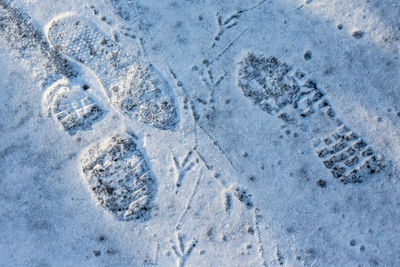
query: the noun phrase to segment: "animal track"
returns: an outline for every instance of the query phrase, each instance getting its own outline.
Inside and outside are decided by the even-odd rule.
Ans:
[[[192,150],[189,150],[180,163],[178,160],[174,155],[173,158],[174,165],[178,173],[176,181],[176,186],[179,187],[181,186],[182,182],[183,179],[187,172],[188,172],[195,166],[195,162],[192,160],[193,152]]]
[[[55,20],[49,24],[47,35],[52,46],[58,51],[77,61],[91,69],[100,79],[113,106],[123,114],[131,118],[135,118],[143,122],[158,128],[172,130],[176,128],[179,122],[177,106],[171,88],[165,80],[152,65],[139,61],[139,58],[129,55],[124,51],[113,41],[104,34],[95,26],[77,16],[66,16]]]
[[[213,72],[211,68],[207,68],[205,72],[200,71],[200,74],[201,80],[206,88],[208,89],[208,99],[202,104],[206,103],[207,104],[204,104],[209,106],[209,112],[215,112],[214,101],[215,103],[215,93],[216,89],[220,86],[221,82],[226,78],[227,74],[225,73],[217,78],[216,80],[214,77]],[[197,101],[201,103],[199,100]]]
[[[319,121],[313,116],[319,113],[322,117],[322,125],[336,125],[331,134],[321,140],[314,140],[314,146],[325,167],[329,169],[335,178],[339,178],[344,183],[355,183],[362,182],[362,175],[366,169],[370,173],[374,173],[383,168],[380,157],[362,139],[336,118],[336,114],[331,105],[326,98],[324,93],[313,80],[306,79],[305,74],[299,71],[294,71],[286,63],[282,63],[275,57],[265,57],[249,52],[237,63],[237,84],[242,90],[244,95],[251,99],[255,104],[270,115],[274,115],[287,123],[296,125],[298,121],[311,125]]]
[[[198,241],[194,239],[190,241],[190,243],[185,249],[185,246],[182,235],[178,233],[177,232],[176,237],[178,245],[172,240],[171,241],[171,246],[173,251],[175,255],[178,259],[177,264],[178,267],[182,267],[184,266],[187,259],[190,255],[193,250],[196,246]]]
[[[139,148],[133,136],[126,134],[116,134],[88,147],[83,153],[80,158],[82,172],[89,187],[98,201],[100,206],[107,209],[112,213],[120,220],[127,220],[143,218],[151,207],[151,203],[155,193],[156,189],[155,181],[152,176],[149,166],[145,157]]]
[[[253,204],[251,198],[252,196],[244,189],[240,187],[236,187],[232,188],[232,194],[241,202],[248,208],[252,208],[253,206]]]
[[[225,211],[228,213],[230,213],[232,208],[232,196],[230,192],[225,192],[224,196],[223,194],[224,200]]]
[[[216,13],[217,27],[217,33],[215,34],[211,48],[214,48],[220,40],[223,34],[230,29],[231,29],[238,25],[239,22],[241,17],[248,12],[257,8],[266,2],[266,0],[260,0],[256,5],[246,8],[238,10],[229,16],[224,19],[223,19],[221,14],[218,12]]]
[[[59,81],[51,86],[44,95],[43,100],[43,105],[46,113],[54,118],[70,135],[74,135],[78,130],[91,130],[93,124],[102,119],[105,113],[104,109],[94,100],[94,98],[87,93],[79,86],[70,87],[66,81]]]

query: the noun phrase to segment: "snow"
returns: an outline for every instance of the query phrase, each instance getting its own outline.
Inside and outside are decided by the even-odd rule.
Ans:
[[[101,1],[61,0],[0,0],[0,252],[0,266],[398,266],[400,262],[399,198],[400,118],[398,14],[400,10],[397,1],[360,0],[208,1],[105,0]],[[61,34],[83,42],[82,48],[96,46],[78,62],[71,51],[62,49],[63,43],[55,45],[50,26],[67,17],[83,22],[94,28],[110,42],[109,50],[102,48],[100,39],[86,42],[79,27],[64,26]],[[132,170],[141,159],[145,163],[147,176],[154,179],[146,189],[146,201],[136,195],[123,198],[143,173]],[[132,137],[135,149],[124,150],[110,141],[112,136]],[[112,69],[115,62],[130,64],[152,70],[140,75],[124,67]],[[119,211],[102,201],[127,209],[134,215],[121,220]],[[246,69],[245,58],[253,54],[262,64]],[[116,102],[110,84],[118,82],[124,90]],[[356,165],[342,158],[344,150],[359,159]],[[335,179],[332,172],[336,166],[346,168],[345,174]],[[278,71],[271,67],[273,56],[286,71]],[[103,186],[103,178],[111,183],[94,193],[91,186]],[[354,152],[348,151],[361,141],[366,144]],[[274,100],[274,113],[264,106]],[[126,185],[117,181],[124,175],[129,178]],[[354,171],[358,179],[348,179],[347,174]],[[320,157],[322,148],[328,149],[330,154]],[[326,161],[333,158],[338,161],[331,167]],[[281,95],[289,87],[293,96]],[[93,115],[94,105],[103,112]],[[88,170],[82,167],[91,164],[88,184]],[[169,106],[159,115],[165,101]],[[140,101],[140,113],[133,108]]]

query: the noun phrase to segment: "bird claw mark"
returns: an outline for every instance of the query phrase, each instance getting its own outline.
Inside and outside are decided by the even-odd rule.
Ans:
[[[216,14],[217,28],[217,32],[214,36],[213,41],[210,48],[214,48],[220,40],[223,34],[228,30],[233,28],[238,25],[239,22],[241,17],[246,13],[258,7],[267,1],[263,0],[261,1],[255,5],[248,8],[238,10],[234,13],[224,19],[221,14],[217,11]]]
[[[198,242],[197,240],[193,238],[185,248],[183,237],[180,233],[176,233],[176,240],[171,240],[171,247],[174,253],[177,258],[178,259],[177,264],[178,267],[182,267],[185,265],[186,261],[196,246]]]
[[[219,86],[222,81],[227,75],[227,74],[225,71],[224,74],[220,75],[219,78],[215,79],[211,68],[207,68],[206,72],[202,72],[201,75],[203,83],[209,88],[213,88],[213,89]]]
[[[225,192],[224,197],[224,201],[225,211],[229,214],[231,212],[232,206],[232,196],[230,192]]]
[[[213,39],[213,44],[212,42],[211,48],[214,48],[217,44],[217,43],[221,38],[225,31],[230,29],[237,25],[242,14],[237,12],[225,19],[223,19],[221,15],[218,11],[216,14],[217,26],[218,30]]]
[[[132,28],[127,27],[123,26],[121,26],[118,28],[118,32],[123,35],[134,40],[136,40],[137,37]]]
[[[197,103],[202,104],[202,106],[207,110],[205,111],[207,119],[211,119],[215,111],[215,91],[226,77],[227,73],[225,72],[217,78],[215,77],[212,69],[207,67],[206,69],[198,70],[200,80],[203,84],[206,89],[207,87],[207,99],[197,98],[195,99],[196,105]],[[196,106],[193,102],[192,111],[198,116],[194,116],[195,120],[198,121],[200,117],[198,112],[196,112]]]
[[[123,25],[117,25],[115,26],[116,30],[113,31],[113,37],[114,41],[119,42],[120,40],[120,35],[123,35],[131,39],[136,39],[137,37],[135,33],[135,31],[132,27],[128,27]],[[94,5],[90,5],[90,8],[93,14],[98,17],[101,21],[105,22],[110,25],[111,25],[115,24],[105,16],[99,12],[99,8],[98,10]]]
[[[182,181],[185,176],[188,172],[192,170],[196,163],[196,159],[193,159],[193,150],[189,150],[180,162],[179,161],[176,157],[172,155],[174,166],[178,173],[175,183],[176,187],[178,188],[182,185]]]
[[[215,89],[218,88],[222,81],[226,78],[227,74],[226,72],[225,72],[217,78],[215,79],[212,68],[208,68],[205,70],[200,71],[200,78],[204,85],[209,90],[209,94],[207,102],[210,103],[214,103],[214,97]]]

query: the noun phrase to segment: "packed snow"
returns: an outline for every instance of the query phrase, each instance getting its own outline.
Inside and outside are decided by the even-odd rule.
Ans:
[[[400,3],[395,0],[251,0],[243,1],[181,0],[68,0],[0,0],[0,266],[396,266],[400,266],[400,169],[400,107],[399,103]]]

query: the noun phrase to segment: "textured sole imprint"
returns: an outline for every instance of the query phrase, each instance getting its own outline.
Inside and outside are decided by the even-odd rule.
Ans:
[[[104,117],[105,113],[104,109],[96,102],[94,98],[84,91],[82,87],[76,86],[71,87],[66,80],[62,80],[55,83],[50,87],[47,90],[44,95],[42,100],[45,111],[48,115],[53,117],[62,127],[66,131],[71,135],[75,135],[78,130],[91,130],[93,125]]]
[[[43,86],[47,86],[62,76],[67,77],[72,77],[76,76],[76,72],[71,64],[61,55],[49,47],[49,45],[42,33],[34,27],[26,15],[22,13],[10,3],[5,3],[10,1],[0,0],[0,37],[2,44],[18,51],[18,57],[28,59],[30,66],[30,72],[35,74],[35,78],[39,79]]]
[[[299,71],[292,71],[292,68],[285,63],[281,63],[276,57],[266,57],[249,52],[237,64],[237,84],[242,90],[244,95],[249,98],[259,107],[270,115],[274,115],[288,123],[308,120],[307,123],[313,123],[313,114],[322,114],[324,122],[328,125],[337,125],[329,136],[313,140],[313,145],[324,166],[329,169],[335,178],[339,178],[344,183],[353,183],[362,182],[362,174],[377,172],[382,168],[381,159],[359,136],[354,133],[337,118],[335,112],[326,97],[324,92],[311,80],[306,79],[305,74]]]
[[[382,168],[381,163],[381,159],[357,134],[353,133],[350,129],[343,125],[339,127],[334,133],[322,139],[316,139],[313,144],[318,155],[323,161],[322,161],[326,168],[330,169],[333,176],[340,179],[343,183],[353,183],[362,182],[362,175],[368,173],[372,174],[378,171]]]
[[[156,190],[156,185],[150,169],[145,157],[138,147],[134,137],[127,134],[116,134],[88,147],[80,156],[81,167],[84,177],[100,206],[108,210],[115,215],[117,219],[123,221],[144,218],[151,207],[151,202],[154,197]]]
[[[177,106],[172,90],[166,81],[154,68],[151,64],[140,62],[138,58],[132,57],[125,52],[113,41],[109,38],[96,27],[78,16],[66,16],[54,20],[48,25],[47,36],[52,46],[61,53],[79,62],[92,70],[100,79],[108,95],[113,106],[127,116],[133,118],[161,129],[167,129],[171,130],[175,129],[179,122]]]

